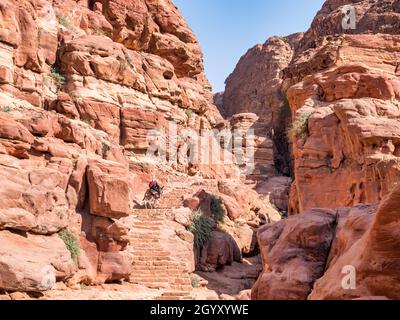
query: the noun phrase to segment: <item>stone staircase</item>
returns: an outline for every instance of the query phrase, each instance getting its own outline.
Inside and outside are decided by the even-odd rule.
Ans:
[[[170,209],[182,207],[184,199],[192,195],[197,191],[204,189],[212,193],[218,193],[218,185],[214,180],[210,180],[204,179],[198,183],[193,183],[187,186],[187,180],[175,181],[166,186],[166,190],[163,195],[157,208],[164,209]]]
[[[204,189],[213,192],[218,192],[218,186],[214,180],[203,180],[196,183],[187,184],[187,179],[171,181],[167,186],[164,193],[156,209],[133,209],[132,216],[134,217],[130,239],[133,255],[133,271],[129,281],[132,283],[143,285],[149,288],[160,289],[165,292],[156,300],[172,300],[193,299],[190,295],[192,288],[190,277],[184,265],[176,261],[167,250],[163,249],[162,242],[167,240],[162,238],[161,231],[165,224],[165,222],[173,216],[173,209],[183,207],[184,199],[199,190]]]
[[[143,285],[149,288],[167,290],[157,299],[164,300],[172,300],[191,299],[190,294],[192,288],[189,275],[184,265],[172,259],[171,253],[163,249],[161,231],[168,216],[172,214],[172,209],[135,209],[132,214],[134,218],[133,230],[130,236],[130,243],[132,247],[133,255],[133,271],[129,281],[132,283]]]
[[[163,209],[170,209],[182,207],[184,198],[187,197],[189,193],[187,188],[173,188],[163,194],[163,195],[158,206],[158,208]]]

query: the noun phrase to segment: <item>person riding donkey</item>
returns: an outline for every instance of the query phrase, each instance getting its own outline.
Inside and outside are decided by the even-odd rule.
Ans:
[[[145,194],[143,201],[144,206],[147,208],[155,208],[158,204],[159,202],[164,188],[160,186],[155,178],[153,177],[149,184],[149,187]]]
[[[161,188],[156,179],[156,178],[153,177],[149,184],[149,189],[152,193],[153,195],[157,196],[158,200],[161,196]]]

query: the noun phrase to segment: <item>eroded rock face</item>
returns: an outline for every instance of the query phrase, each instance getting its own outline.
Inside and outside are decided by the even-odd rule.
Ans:
[[[398,113],[399,82],[395,72],[397,63],[400,57],[397,49],[399,41],[398,36],[386,35],[346,35],[333,39],[325,39],[321,47],[299,56],[285,72],[288,77],[286,85],[302,76],[303,80],[289,87],[287,93],[294,117],[294,126],[302,127],[298,133],[292,135],[295,164],[295,189],[292,194],[292,212],[300,212],[316,206],[330,208],[342,206],[352,206],[362,203],[379,203],[398,179],[397,151]],[[322,56],[329,54],[332,59],[324,71],[318,71],[304,78],[306,72],[304,68],[317,68]],[[372,52],[380,52],[391,63],[383,65]],[[318,193],[313,192],[318,189]]]
[[[316,16],[310,29],[297,39],[296,45],[281,46],[287,38],[273,39],[261,46],[251,49],[241,60],[228,81],[222,110],[233,110],[230,115],[253,110],[262,119],[268,119],[267,123],[278,123],[289,132],[291,148],[282,148],[282,132],[274,131],[274,164],[282,173],[282,157],[287,160],[289,150],[293,155],[293,171],[289,170],[294,179],[290,193],[289,214],[300,214],[296,221],[291,219],[263,227],[258,233],[259,241],[264,260],[264,271],[253,290],[253,297],[257,299],[351,299],[367,297],[386,297],[397,299],[397,286],[391,291],[387,284],[397,276],[397,240],[392,239],[393,246],[386,244],[397,224],[389,216],[396,199],[397,186],[399,178],[398,155],[399,63],[399,4],[398,0],[380,1],[333,1],[326,1]],[[300,220],[306,228],[313,220],[309,213],[317,207],[331,209],[333,213],[333,226],[327,234],[332,244],[311,258],[301,259],[301,252],[306,252],[301,239],[283,239],[284,229]],[[270,194],[282,210],[282,200],[288,189],[271,190],[274,177],[258,183],[256,191]],[[356,30],[344,30],[342,26],[343,8],[351,4],[356,10]],[[347,290],[342,287],[344,266],[354,266],[357,274],[356,290]],[[287,97],[287,102],[274,103],[265,89],[265,82],[273,92]],[[292,258],[293,265],[284,258],[293,250],[300,258],[300,262]],[[292,276],[291,270],[301,269],[301,265],[306,267],[304,272]],[[319,268],[307,265],[310,261],[319,263]],[[270,55],[261,54],[268,48],[274,54]],[[266,71],[275,70],[273,76]],[[256,101],[267,101],[265,105]],[[310,234],[306,239],[314,239]],[[251,68],[263,70],[258,72]]]
[[[267,148],[273,155],[273,165],[279,172],[296,178],[291,194],[289,208],[292,213],[301,212],[314,207],[336,208],[342,206],[352,206],[362,203],[379,203],[397,179],[397,147],[396,136],[397,126],[399,58],[398,41],[398,1],[333,1],[326,1],[316,16],[311,27],[307,32],[283,38],[273,37],[264,44],[250,49],[240,60],[235,70],[228,79],[221,109],[229,116],[253,111],[259,118],[253,127],[263,127],[264,138],[272,144]],[[356,9],[356,30],[346,30],[342,28],[343,9],[348,4]],[[270,160],[258,158],[258,165],[271,165]],[[264,173],[264,181],[272,176]],[[296,130],[288,130],[294,126]]]
[[[397,225],[399,220],[398,208],[400,197],[400,190],[397,186],[390,195],[383,200],[374,217],[364,209],[364,216],[360,215],[360,211],[351,212],[344,225],[339,229],[335,243],[337,250],[333,251],[329,266],[323,277],[317,281],[309,299],[352,299],[370,296],[380,296],[396,300],[400,298],[400,291],[398,279],[399,275],[399,246]],[[351,271],[355,271],[354,285],[349,279],[343,277]],[[344,269],[348,273],[343,273]]]
[[[43,291],[52,289],[57,280],[73,288],[80,284],[95,285],[124,280],[142,284],[149,280],[140,273],[143,267],[153,275],[162,275],[162,280],[153,282],[154,287],[181,291],[190,288],[189,274],[195,269],[193,234],[188,231],[191,211],[183,208],[183,198],[190,198],[202,189],[218,193],[218,180],[241,179],[237,163],[188,164],[187,145],[202,130],[210,130],[223,120],[214,103],[210,85],[204,74],[202,53],[196,38],[173,3],[168,0],[142,0],[138,1],[104,0],[95,1],[5,0],[0,5],[0,237],[2,246],[0,252],[0,290],[23,291]],[[139,218],[134,218],[134,209],[140,210],[149,181],[154,175],[165,188],[166,196],[162,220],[150,221],[142,211]],[[251,200],[240,199],[240,205],[231,207],[232,219],[244,218],[252,222],[255,228],[259,226],[258,211],[267,219],[270,212],[261,209],[260,200],[248,187],[243,187],[244,192],[251,191]],[[176,145],[177,161],[171,161],[173,150],[168,148],[165,156],[170,163],[161,163],[145,157],[147,150],[160,146],[157,138],[147,139],[150,132],[158,131],[168,135],[173,122],[175,130],[166,139],[164,146]],[[244,252],[254,252],[253,229],[245,220],[241,225],[244,233],[232,240]],[[154,223],[160,223],[160,233],[151,235],[157,242],[153,248],[155,256],[147,257],[145,238],[148,228],[152,229]],[[77,258],[58,235],[60,231],[75,239],[80,248]],[[164,266],[175,267],[165,271],[155,258],[168,261]],[[180,181],[181,194],[175,194],[174,180]],[[208,247],[214,253],[221,242],[215,241]],[[201,185],[185,186],[191,178]],[[229,250],[225,247],[219,255],[230,255]],[[233,204],[236,199],[232,194],[226,197]],[[137,233],[144,228],[144,238]],[[211,184],[203,183],[205,177]]]
[[[334,235],[336,216],[336,211],[321,209],[315,209],[303,214],[291,217],[288,219],[274,224],[261,227],[257,235],[263,261],[263,271],[252,290],[252,299],[259,300],[305,300],[311,291],[314,281],[323,275],[330,248]]]
[[[310,29],[305,34],[302,43],[303,46],[308,47],[319,37],[344,33],[367,34],[373,33],[394,34],[398,34],[399,26],[399,19],[400,13],[398,0],[378,1],[377,0],[371,1],[362,0],[360,1],[334,0],[327,0],[314,19]],[[342,26],[343,13],[342,11],[345,5],[352,5],[356,12],[356,30],[344,30]]]
[[[335,208],[342,206],[352,206],[362,203],[379,203],[388,193],[398,178],[396,143],[398,99],[399,95],[398,68],[399,62],[398,15],[398,0],[388,1],[326,1],[316,16],[311,27],[305,34],[292,61],[282,74],[284,80],[282,87],[287,96],[292,112],[293,126],[297,128],[291,138],[293,144],[295,184],[292,189],[291,202],[291,212],[301,212],[313,207]],[[356,9],[356,29],[345,30],[342,25],[343,9],[348,4]],[[335,196],[313,196],[310,192],[317,189],[324,195],[335,194]]]
[[[298,215],[292,216],[286,220],[259,228],[258,239],[262,254],[264,270],[252,290],[252,299],[279,300],[291,299],[298,300],[331,300],[364,299],[368,297],[385,297],[391,299],[399,299],[398,276],[398,242],[394,237],[398,218],[397,208],[399,201],[399,189],[397,186],[392,193],[384,199],[379,207],[371,205],[361,205],[351,208],[341,208],[336,210],[320,209],[314,209]]]
[[[284,38],[274,37],[267,40],[265,44],[256,46],[250,49],[241,59],[238,63],[235,70],[228,78],[226,82],[226,89],[224,93],[223,103],[223,107],[227,115],[231,116],[242,113],[252,112],[271,125],[273,111],[276,111],[282,101],[282,97],[280,94],[280,87],[281,83],[280,72],[288,66],[293,56],[296,44],[302,35],[298,34]]]
[[[223,104],[220,108],[228,118],[233,116],[234,122],[240,123],[239,113],[253,113],[258,117],[253,122],[252,126],[257,137],[256,165],[255,179],[259,181],[265,180],[276,174],[275,170],[285,175],[291,175],[292,167],[290,156],[290,150],[286,135],[286,128],[290,122],[290,114],[287,110],[287,103],[281,90],[282,80],[281,72],[289,65],[296,51],[303,34],[299,33],[284,37],[271,37],[262,45],[258,45],[252,48],[241,58],[233,72],[226,81],[226,87],[223,98]]]
[[[128,167],[116,163],[101,161],[94,161],[89,163],[87,177],[88,177],[90,214],[112,218],[120,218],[129,215],[132,200],[130,196],[130,183]]]
[[[57,280],[64,279],[70,277],[76,269],[70,254],[65,245],[58,235],[46,236],[28,234],[26,237],[7,231],[0,231],[0,238],[1,244],[0,251],[0,288],[13,291],[45,291],[53,288]]]

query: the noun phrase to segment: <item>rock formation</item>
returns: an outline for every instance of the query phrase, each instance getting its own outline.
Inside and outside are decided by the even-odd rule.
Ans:
[[[188,161],[188,144],[203,130],[211,132],[223,119],[213,101],[210,84],[205,77],[201,50],[195,36],[170,0],[97,0],[93,1],[75,0],[4,0],[0,5],[0,243],[0,296],[19,298],[18,291],[27,292],[28,297],[41,294],[51,298],[60,297],[50,289],[79,290],[81,286],[94,286],[106,283],[124,282],[120,291],[130,288],[126,283],[148,287],[143,291],[156,289],[151,295],[163,299],[189,297],[192,289],[190,278],[196,263],[193,234],[189,230],[192,212],[205,203],[184,210],[184,200],[193,198],[198,192],[204,192],[215,198],[223,198],[222,208],[227,218],[214,228],[213,235],[200,258],[215,268],[232,263],[232,259],[213,258],[220,243],[229,238],[237,249],[237,259],[241,263],[242,254],[255,254],[255,231],[261,224],[281,217],[248,186],[241,185],[240,193],[253,195],[249,199],[238,198],[234,190],[240,182],[240,171],[232,154],[228,152],[222,155],[233,159],[230,163],[193,163]],[[163,201],[157,210],[143,210],[141,204],[149,180],[153,175],[166,187]],[[164,163],[145,156],[148,150],[154,150],[154,156],[164,156]],[[158,134],[165,134],[166,139],[161,141]],[[199,145],[190,150],[195,154]],[[222,249],[221,256],[230,254]]]
[[[359,1],[327,0],[308,31],[284,37],[273,37],[249,50],[228,78],[225,92],[213,96],[204,72],[202,53],[195,36],[170,0],[19,0],[3,0],[0,7],[0,299],[83,297],[87,299],[189,299],[198,297],[214,299],[400,299],[399,276],[398,206],[399,202],[400,111],[400,0]],[[149,180],[155,176],[165,188],[156,209],[143,209],[142,202]],[[343,7],[350,4],[356,9],[356,29],[342,29]],[[217,149],[218,159],[198,161],[199,154],[209,156]],[[254,167],[249,168],[251,153],[240,153],[243,148],[254,152]],[[242,139],[251,129],[254,133],[252,142]],[[205,142],[213,147],[204,152]],[[290,218],[281,221],[287,211]],[[223,132],[218,138],[213,130]]]
[[[245,112],[254,112],[271,135],[274,164],[277,171],[293,177],[288,210],[292,218],[261,228],[257,234],[263,258],[264,271],[253,288],[252,297],[258,299],[349,299],[384,296],[391,299],[398,299],[397,280],[397,241],[390,237],[397,223],[391,215],[395,201],[399,177],[398,150],[400,81],[399,76],[400,51],[399,42],[399,1],[347,1],[327,0],[307,32],[282,38],[273,37],[264,44],[255,47],[242,57],[233,73],[228,79],[221,110],[225,110],[228,116],[234,118]],[[343,289],[342,284],[346,267],[353,266],[357,274],[356,289]],[[356,12],[355,29],[345,29],[342,22],[348,9],[347,5],[352,5]],[[387,287],[389,282],[396,283],[392,288]],[[290,170],[283,170],[282,163]]]

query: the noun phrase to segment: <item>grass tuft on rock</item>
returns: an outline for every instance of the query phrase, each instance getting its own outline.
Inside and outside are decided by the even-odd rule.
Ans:
[[[79,242],[75,236],[66,229],[62,229],[58,234],[65,244],[67,248],[70,252],[72,260],[77,263],[78,259],[80,255],[80,247]]]
[[[216,196],[212,196],[211,203],[211,212],[215,221],[219,222],[223,222],[226,216],[226,212],[223,206],[221,198]]]
[[[198,279],[192,276],[190,278],[191,284],[193,288],[197,288],[201,287]]]
[[[294,138],[303,138],[307,137],[308,133],[308,123],[309,119],[312,114],[312,112],[308,111],[304,111],[306,112],[301,113],[295,120],[290,128],[289,127],[288,133],[289,137],[293,139]]]
[[[49,74],[50,77],[54,80],[56,84],[58,89],[60,89],[64,84],[66,80],[64,75],[61,74],[56,68],[52,68],[50,73]]]
[[[207,242],[209,240],[214,229],[215,224],[213,220],[209,217],[205,216],[201,210],[197,210],[192,216],[191,220],[191,224],[188,229],[194,235],[195,247],[200,250]]]
[[[59,25],[63,26],[65,28],[71,32],[76,33],[77,31],[76,27],[75,27],[65,15],[61,14],[57,14],[57,18]]]

